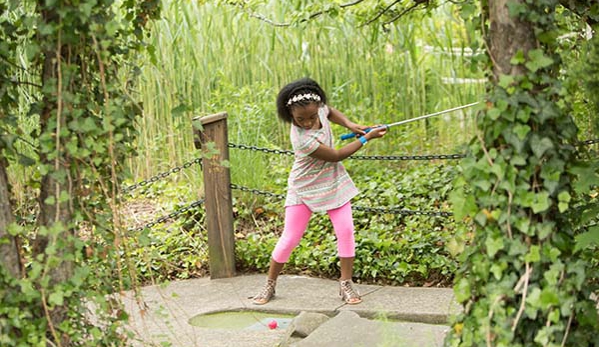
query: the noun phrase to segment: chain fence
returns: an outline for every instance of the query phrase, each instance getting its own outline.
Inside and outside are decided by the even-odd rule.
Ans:
[[[164,223],[170,220],[174,220],[175,219],[184,213],[190,210],[202,205],[205,201],[204,199],[200,199],[186,206],[176,210],[166,215],[160,217],[156,219],[137,228],[129,229],[129,231],[134,232],[142,231],[147,228],[151,228],[158,224]]]
[[[167,171],[158,174],[150,178],[131,185],[123,188],[121,193],[125,194],[129,193],[141,187],[148,186],[165,178],[172,174],[177,173],[183,170],[191,167],[196,164],[202,166],[202,159],[203,158],[199,157],[188,161],[181,165],[170,169]]]
[[[454,213],[443,211],[409,210],[396,207],[384,208],[378,207],[352,206],[356,210],[370,213],[383,214],[410,215],[420,215],[436,217],[450,217]],[[130,193],[139,188],[148,186],[165,178],[173,174],[178,173],[195,165],[202,165],[202,158],[198,157],[166,171],[121,189],[123,194]],[[464,158],[466,154],[435,154],[433,155],[412,155],[390,156],[350,156],[349,159],[364,160],[452,160]],[[146,228],[151,228],[157,225],[176,218],[186,212],[203,204],[205,199],[200,199],[182,208],[154,220],[139,227],[129,230],[134,231],[140,231]],[[242,144],[228,143],[228,147],[245,150],[257,151],[272,154],[294,156],[293,151],[288,150],[274,149]],[[245,187],[235,184],[230,184],[231,189],[282,200],[286,195]],[[577,146],[586,146],[599,143],[599,139],[591,139],[578,142]]]

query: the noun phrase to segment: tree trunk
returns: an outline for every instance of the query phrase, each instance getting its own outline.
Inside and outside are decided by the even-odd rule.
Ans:
[[[46,275],[49,279],[48,286],[44,288],[46,297],[54,290],[54,286],[64,282],[72,276],[74,265],[71,259],[74,251],[72,218],[73,212],[70,187],[71,183],[70,174],[70,158],[62,146],[62,142],[60,138],[61,129],[66,129],[66,121],[65,116],[62,112],[63,105],[62,94],[65,89],[62,85],[60,65],[64,59],[64,52],[68,51],[68,47],[62,44],[59,38],[55,46],[44,51],[44,61],[42,71],[42,86],[56,86],[52,92],[44,94],[42,110],[40,114],[40,120],[41,138],[49,138],[51,143],[46,142],[45,150],[40,151],[40,164],[48,168],[47,173],[42,176],[39,199],[40,211],[38,221],[40,228],[46,228],[53,231],[46,233],[39,233],[34,240],[32,250],[33,256],[44,255],[45,261],[51,264],[47,269]],[[69,336],[56,331],[58,326],[67,319],[68,307],[57,305],[47,313],[51,330],[61,346],[69,346],[71,342]],[[43,12],[44,22],[55,24],[59,21],[55,10]],[[48,247],[53,247],[52,255],[45,254]]]
[[[509,15],[507,2],[518,2],[511,0],[490,0],[489,5],[490,28],[487,39],[489,47],[489,53],[493,62],[493,74],[496,83],[501,74],[510,75],[521,75],[525,73],[525,67],[522,65],[512,65],[510,61],[515,54],[520,50],[527,52],[536,46],[536,40],[532,26],[529,22],[523,22]]]
[[[10,199],[10,190],[6,170],[7,164],[6,158],[0,156],[0,239],[8,239],[8,243],[4,242],[0,242],[0,265],[8,271],[13,277],[20,277],[20,259],[16,239],[7,232],[8,226],[14,221]]]

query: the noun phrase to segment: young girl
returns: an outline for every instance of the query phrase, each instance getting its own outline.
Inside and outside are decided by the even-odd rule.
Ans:
[[[356,152],[370,140],[381,137],[387,132],[385,127],[373,128],[368,133],[364,132],[368,127],[351,122],[343,113],[327,105],[326,94],[314,80],[303,78],[289,84],[282,88],[277,97],[277,114],[282,120],[291,124],[290,138],[295,155],[294,163],[288,179],[288,190],[285,205],[285,223],[284,230],[272,254],[267,282],[261,292],[253,297],[253,303],[259,305],[268,303],[275,294],[276,280],[284,265],[288,260],[293,249],[299,244],[311,216],[312,212],[327,212],[334,228],[337,239],[337,246],[341,264],[340,295],[343,301],[349,304],[358,304],[363,300],[353,287],[352,279],[355,250],[354,229],[350,200],[359,192],[343,166],[340,162]],[[356,140],[339,149],[333,148],[333,139],[329,121],[345,127],[359,136]]]

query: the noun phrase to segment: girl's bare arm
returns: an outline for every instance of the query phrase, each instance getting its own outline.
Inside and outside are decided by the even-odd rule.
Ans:
[[[314,152],[310,154],[311,157],[330,162],[335,162],[342,161],[356,152],[363,146],[360,140],[358,139],[338,149],[332,148],[321,143],[318,148]],[[371,131],[362,136],[368,141],[375,138],[379,138],[385,135],[387,131],[387,127],[373,127]]]

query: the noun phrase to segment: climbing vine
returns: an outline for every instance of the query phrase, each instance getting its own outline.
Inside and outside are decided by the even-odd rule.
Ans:
[[[577,247],[577,238],[591,218],[597,216],[597,192],[599,164],[596,158],[577,152],[578,130],[571,115],[571,106],[563,97],[570,92],[564,86],[558,36],[564,33],[556,14],[565,10],[554,0],[533,1],[483,1],[480,13],[471,4],[464,7],[473,27],[483,28],[484,44],[488,55],[485,61],[491,74],[486,104],[480,111],[478,119],[479,133],[469,146],[470,156],[462,161],[462,176],[452,197],[456,218],[463,219],[473,232],[461,255],[454,291],[465,310],[455,318],[446,341],[447,346],[584,346],[599,345],[597,311],[590,297],[597,288],[596,274],[582,254],[588,250]],[[508,52],[507,59],[498,51]]]
[[[117,210],[119,186],[127,172],[121,163],[134,152],[132,144],[135,138],[134,121],[140,110],[130,93],[137,68],[130,63],[132,54],[147,47],[143,43],[145,23],[159,15],[159,0],[134,1],[90,0],[19,1],[0,0],[0,62],[0,100],[0,147],[3,172],[7,165],[33,173],[26,189],[37,193],[39,203],[35,210],[36,218],[11,218],[7,234],[0,233],[3,242],[17,240],[20,273],[16,275],[6,270],[10,264],[0,263],[0,345],[5,346],[89,346],[93,345],[118,346],[125,344],[127,335],[122,327],[126,316],[110,295],[126,288],[130,277],[120,271],[122,266],[120,234],[122,227]]]

